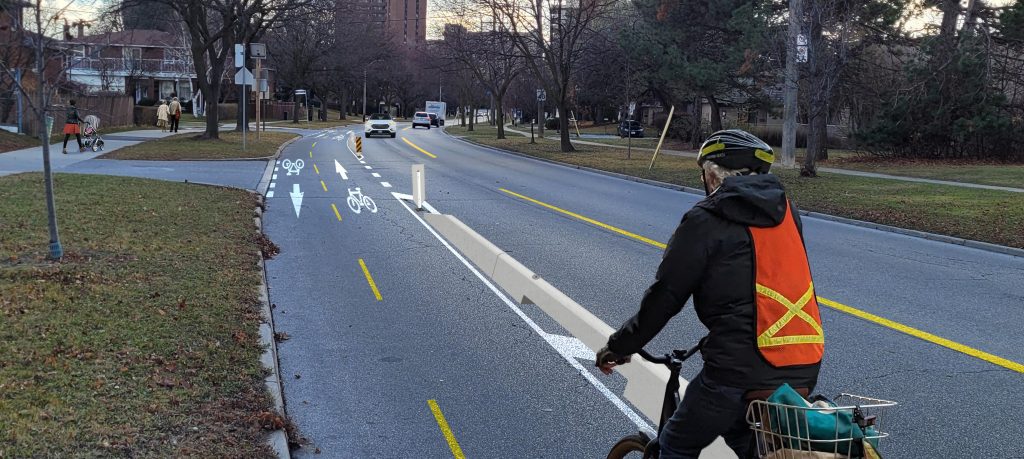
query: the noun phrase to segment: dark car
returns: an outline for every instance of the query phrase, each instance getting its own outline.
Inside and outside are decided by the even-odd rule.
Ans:
[[[618,133],[621,138],[632,137],[636,137],[640,138],[644,137],[644,129],[642,124],[638,121],[627,121],[629,120],[621,122],[618,128]]]
[[[416,112],[413,117],[412,122],[412,128],[414,129],[418,126],[425,126],[429,130],[431,127],[431,120],[429,114],[425,112]]]
[[[428,113],[428,115],[430,119],[430,124],[433,126],[440,127],[439,116],[435,113]]]

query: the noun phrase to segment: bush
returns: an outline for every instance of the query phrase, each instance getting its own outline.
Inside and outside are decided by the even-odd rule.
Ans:
[[[544,125],[546,129],[557,130],[560,128],[560,120],[557,116],[553,118],[549,118],[546,120]]]
[[[135,125],[142,126],[155,126],[157,119],[157,107],[149,106],[135,105],[133,112],[133,119]]]

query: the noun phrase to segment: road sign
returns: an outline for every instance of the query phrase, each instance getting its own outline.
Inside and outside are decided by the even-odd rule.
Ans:
[[[362,142],[361,137],[355,137],[356,154],[357,153],[362,153]]]
[[[300,90],[295,90],[294,93],[296,95],[306,95],[306,90],[298,89]]]
[[[236,85],[253,85],[255,81],[252,73],[247,69],[243,67],[238,71],[235,75],[234,81]]]
[[[807,36],[803,34],[799,34],[797,37],[796,44],[797,45],[796,60],[799,63],[808,63],[808,43]]]
[[[267,49],[265,44],[259,43],[250,43],[250,57],[260,59],[267,58]]]
[[[269,91],[268,80],[264,78],[260,78],[258,81],[258,91],[261,92],[267,92]]]
[[[634,114],[636,105],[636,104],[635,100],[634,102],[630,102],[629,107],[629,116],[631,116]]]
[[[537,100],[542,102],[547,100],[546,99],[546,91],[543,89],[537,89]]]
[[[240,68],[244,67],[245,60],[244,57],[244,46],[241,44],[234,44],[234,62],[236,68]],[[240,82],[235,84],[241,84]]]

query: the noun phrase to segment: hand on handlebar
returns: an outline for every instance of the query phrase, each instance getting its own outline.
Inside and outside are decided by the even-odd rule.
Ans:
[[[605,346],[596,353],[595,364],[605,375],[611,375],[615,366],[630,362],[630,356],[621,356],[615,353]]]

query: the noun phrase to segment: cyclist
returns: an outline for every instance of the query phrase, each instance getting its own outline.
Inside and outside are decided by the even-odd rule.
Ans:
[[[752,436],[744,417],[749,399],[764,398],[784,382],[806,394],[816,384],[825,342],[802,234],[801,220],[776,176],[768,172],[775,158],[771,148],[756,136],[741,130],[726,130],[713,133],[702,145],[698,158],[707,197],[686,213],[667,246],[653,284],[644,295],[638,312],[621,326],[597,354],[595,363],[607,375],[615,365],[624,363],[659,333],[692,295],[699,320],[709,329],[701,348],[705,366],[686,389],[681,404],[659,434],[660,458],[697,458],[702,450],[720,435],[740,458],[750,457]]]

